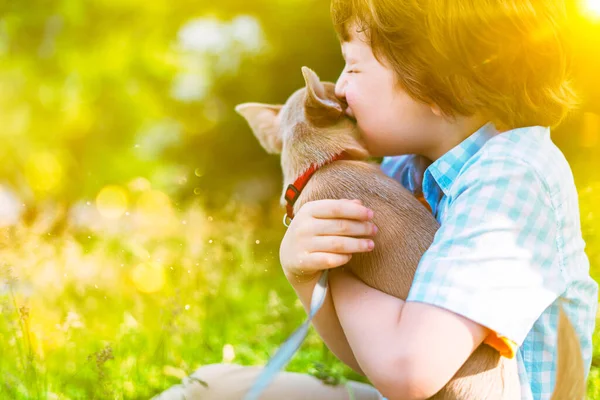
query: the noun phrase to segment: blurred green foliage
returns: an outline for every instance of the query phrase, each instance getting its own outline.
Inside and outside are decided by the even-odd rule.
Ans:
[[[221,1],[217,3],[160,0],[145,2],[136,0],[54,1],[6,1],[0,7],[0,122],[1,154],[0,179],[7,179],[30,204],[48,199],[71,202],[82,197],[93,197],[106,184],[124,184],[136,177],[145,177],[156,188],[183,199],[198,195],[217,205],[235,193],[243,194],[242,182],[259,179],[278,180],[277,160],[266,157],[241,119],[232,111],[235,104],[245,101],[281,102],[302,83],[300,67],[308,64],[328,79],[334,79],[342,64],[335,35],[328,22],[328,5],[319,1]],[[267,185],[269,196],[279,189]]]

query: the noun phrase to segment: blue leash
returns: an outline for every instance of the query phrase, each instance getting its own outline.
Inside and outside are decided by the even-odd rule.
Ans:
[[[280,347],[269,361],[252,386],[245,396],[243,400],[258,400],[260,395],[272,381],[275,377],[277,373],[285,367],[303,343],[313,318],[322,306],[326,297],[328,285],[328,270],[324,270],[313,290],[311,300],[310,311],[307,320],[298,328],[289,337]]]

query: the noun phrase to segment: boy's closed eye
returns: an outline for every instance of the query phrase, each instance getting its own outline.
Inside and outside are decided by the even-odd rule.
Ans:
[[[346,72],[347,73],[354,73],[358,72],[358,69],[356,65],[355,64],[357,63],[347,63],[346,68],[345,66]]]

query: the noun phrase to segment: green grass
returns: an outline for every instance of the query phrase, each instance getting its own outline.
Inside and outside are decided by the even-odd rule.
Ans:
[[[138,212],[133,208],[118,221],[108,221],[95,214],[92,229],[69,224],[59,234],[52,230],[52,211],[45,211],[33,224],[0,230],[0,254],[2,283],[0,290],[0,399],[146,399],[179,382],[200,365],[228,360],[244,364],[264,364],[276,348],[305,317],[304,311],[281,273],[278,261],[278,243],[285,230],[280,222],[281,210],[274,204],[272,212],[231,203],[219,213],[209,215],[198,207],[189,206],[184,210],[173,209]],[[349,369],[341,365],[325,348],[313,331],[300,351],[289,365],[288,370],[307,372],[329,379],[358,379]],[[581,190],[582,221],[592,265],[597,268],[600,242],[592,222],[596,220],[592,206],[600,204],[600,187]],[[589,399],[600,399],[600,363],[595,361],[589,380]],[[600,360],[600,353],[595,349],[595,359]],[[595,343],[600,339],[597,331]]]
[[[304,311],[282,274],[278,262],[278,242],[283,232],[279,214],[265,214],[257,209],[237,206],[221,215],[207,215],[194,206],[166,215],[146,215],[146,222],[132,220],[112,233],[102,228],[87,231],[70,225],[61,235],[48,235],[44,226],[22,226],[4,231],[0,238],[0,256],[4,284],[0,297],[0,399],[145,399],[175,384],[200,365],[224,361],[224,347],[233,348],[235,362],[246,364],[263,364],[283,340],[305,317]],[[336,362],[312,331],[303,350],[289,365],[290,370],[320,372],[319,363],[327,365],[331,376],[349,372]],[[149,294],[141,290],[159,288]]]

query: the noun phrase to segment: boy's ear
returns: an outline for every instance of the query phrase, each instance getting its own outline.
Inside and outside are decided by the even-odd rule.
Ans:
[[[280,154],[282,149],[282,139],[279,127],[280,125],[279,115],[282,105],[273,105],[257,103],[243,103],[235,107],[236,112],[245,118],[262,146],[268,153],[275,154]]]
[[[441,109],[437,104],[433,103],[431,103],[430,106],[430,108],[433,114],[438,117],[442,117],[443,115],[443,113]]]
[[[337,102],[327,98],[324,85],[314,71],[307,67],[302,67],[302,71],[306,85],[306,91],[305,104],[307,116],[312,119],[323,119],[321,118],[337,119],[343,112],[342,106]]]

